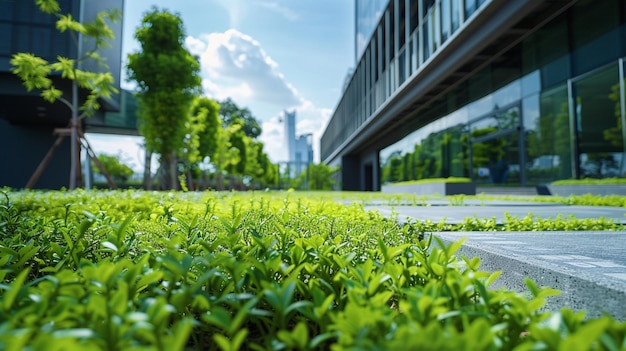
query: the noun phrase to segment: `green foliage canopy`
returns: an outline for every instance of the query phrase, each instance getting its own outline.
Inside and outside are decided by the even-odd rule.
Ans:
[[[218,131],[221,127],[221,121],[219,115],[219,110],[220,106],[217,102],[206,97],[197,97],[192,103],[190,111],[190,118],[188,121],[188,135],[186,143],[186,147],[191,150],[189,157],[189,162],[195,162],[200,161],[206,157],[213,158],[217,148],[218,138]]]
[[[238,162],[236,163],[231,163],[227,170],[229,173],[243,175],[246,173],[246,166],[248,159],[248,153],[247,148],[249,148],[249,139],[244,132],[240,123],[236,122],[228,128],[229,134],[229,141],[232,147],[236,149]]]
[[[154,7],[144,17],[140,26],[136,31],[135,36],[141,46],[141,51],[128,55],[128,79],[138,82],[138,104],[140,108],[138,114],[140,122],[139,129],[145,140],[147,150],[161,155],[161,168],[163,172],[163,187],[168,188],[177,188],[176,165],[176,153],[183,147],[187,130],[190,104],[201,92],[200,67],[197,57],[193,56],[183,45],[185,34],[181,18],[176,14]]]
[[[200,66],[196,57],[190,54],[183,44],[185,33],[182,20],[178,15],[154,7],[144,17],[140,26],[136,31],[135,36],[141,47],[141,51],[133,53],[128,56],[128,73],[129,79],[137,82],[139,103],[140,130],[146,141],[146,145],[149,150],[165,155],[176,151],[180,148],[186,132],[185,126],[191,102],[201,92],[201,81],[199,77]]]
[[[108,26],[108,22],[117,22],[121,17],[121,13],[116,9],[98,13],[92,21],[83,23],[76,21],[71,14],[63,14],[57,0],[37,0],[36,3],[42,12],[52,15],[57,17],[56,28],[62,33],[69,32],[75,44],[84,38],[92,46],[83,52],[79,53],[76,58],[58,56],[56,62],[50,62],[31,53],[17,53],[12,56],[10,63],[13,67],[12,72],[20,78],[28,91],[39,90],[42,98],[51,103],[60,101],[74,111],[74,106],[70,103],[71,96],[64,96],[64,92],[56,86],[52,76],[60,74],[62,79],[69,80],[88,93],[80,109],[82,113],[78,118],[88,117],[100,108],[99,99],[104,97],[109,98],[118,91],[114,86],[114,79],[112,74],[106,71],[107,67],[103,59],[98,53],[100,49],[111,46],[109,41],[115,37],[113,30]],[[94,61],[104,70],[97,72],[80,69],[81,63],[90,60]]]
[[[302,184],[306,182],[309,190],[331,190],[335,182],[333,175],[341,169],[338,167],[332,167],[323,163],[317,164],[309,164],[305,170],[298,177],[296,182],[299,187],[302,187]]]
[[[129,166],[125,164],[120,161],[119,157],[111,155],[103,154],[99,154],[98,158],[107,172],[111,177],[117,181],[126,181],[133,175],[134,171]],[[101,173],[100,168],[92,166],[95,173]]]
[[[236,124],[242,124],[242,129],[246,136],[255,139],[262,133],[262,129],[257,120],[253,116],[251,112],[248,108],[241,108],[234,103],[229,97],[226,100],[220,103],[220,115],[225,126]]]

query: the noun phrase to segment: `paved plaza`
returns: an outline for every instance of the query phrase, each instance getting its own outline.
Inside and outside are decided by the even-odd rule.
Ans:
[[[606,312],[621,320],[626,320],[626,231],[555,231],[551,232],[453,232],[433,233],[446,242],[466,240],[459,253],[468,257],[481,257],[481,270],[492,271],[501,270],[502,274],[491,288],[505,288],[522,292],[526,291],[523,278],[530,277],[540,286],[547,286],[562,290],[562,295],[548,299],[547,309],[556,309],[567,307],[577,310],[588,310],[588,316],[598,316]],[[501,224],[505,219],[505,213],[522,218],[530,214],[544,218],[566,217],[572,215],[579,219],[604,217],[618,223],[626,223],[626,208],[590,206],[572,206],[550,203],[495,201],[466,201],[458,207],[444,201],[430,201],[419,206],[401,205],[397,206],[371,205],[364,207],[369,210],[375,210],[385,215],[394,216],[400,221],[430,220],[436,223],[444,219],[446,223],[462,223],[466,217],[494,218]]]

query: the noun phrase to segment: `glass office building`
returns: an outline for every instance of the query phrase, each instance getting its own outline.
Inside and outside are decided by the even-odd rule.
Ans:
[[[356,37],[355,42],[355,58],[358,58],[363,52],[367,46],[368,40],[378,25],[379,20],[385,12],[389,0],[371,0],[369,1],[356,1],[355,6],[356,11],[355,14],[355,33]]]
[[[56,150],[35,185],[38,188],[57,189],[68,185],[70,162],[70,144],[69,137],[59,140],[54,133],[56,128],[67,129],[71,116],[71,109],[60,101],[51,104],[40,97],[37,91],[28,92],[20,80],[12,71],[10,61],[13,55],[20,52],[32,53],[52,63],[59,56],[75,59],[83,56],[92,46],[88,40],[79,46],[67,31],[62,33],[56,28],[57,17],[41,12],[34,1],[14,0],[1,0],[0,5],[0,80],[0,154],[0,166],[8,171],[0,173],[0,186],[23,188],[49,151]],[[83,131],[89,132],[136,134],[136,120],[113,115],[109,113],[130,110],[133,101],[127,92],[99,100],[101,108],[92,118],[82,120]],[[109,41],[110,46],[98,52],[109,67],[97,66],[94,61],[83,62],[81,68],[92,71],[102,70],[111,72],[119,89],[122,64],[122,21],[108,24],[115,34],[115,39]],[[79,20],[92,21],[99,12],[112,9],[123,10],[124,0],[91,1],[69,0],[59,0],[61,12]],[[57,88],[61,90],[67,100],[71,100],[72,93],[71,84],[59,74],[52,74],[51,78]],[[79,93],[79,100],[85,99],[85,91]],[[52,150],[53,145],[59,146]]]
[[[625,111],[626,93],[626,3],[622,0],[590,0],[541,2],[534,5],[527,1],[505,2],[482,0],[390,0],[363,50],[357,50],[357,67],[321,139],[322,162],[342,166],[341,183],[345,190],[379,190],[381,184],[401,181],[454,176],[471,178],[478,184],[536,185],[560,179],[626,177]],[[357,0],[357,23],[362,12]]]

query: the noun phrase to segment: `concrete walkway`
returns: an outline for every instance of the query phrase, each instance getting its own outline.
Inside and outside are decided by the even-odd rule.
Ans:
[[[528,215],[538,216],[544,219],[561,217],[566,218],[571,215],[579,219],[588,218],[601,218],[610,219],[615,223],[626,224],[626,208],[599,206],[571,206],[554,203],[545,203],[514,201],[490,201],[464,200],[463,205],[457,206],[450,205],[450,201],[438,200],[432,200],[418,206],[402,205],[395,206],[383,205],[371,205],[365,206],[366,209],[377,210],[382,214],[387,215],[397,214],[399,220],[410,218],[420,220],[430,220],[437,223],[443,220],[447,223],[455,224],[462,223],[466,217],[495,218],[498,223],[504,223],[506,213],[512,216],[522,218]]]
[[[551,310],[567,307],[576,310],[586,310],[589,317],[597,317],[606,312],[619,320],[626,320],[626,231],[613,232],[609,231],[578,232],[453,232],[433,233],[445,242],[453,242],[465,238],[465,243],[458,254],[468,257],[481,257],[481,270],[493,272],[499,270],[503,273],[491,287],[496,289],[501,287],[520,292],[527,292],[524,281],[527,276],[532,279],[540,286],[547,286],[561,290],[563,294],[548,299],[546,307]],[[568,206],[560,204],[498,201],[464,202],[463,206],[450,206],[449,202],[430,202],[422,206],[399,206],[369,205],[364,207],[369,210],[376,210],[385,215],[394,215],[401,222],[427,219],[436,223],[444,219],[446,223],[461,223],[466,217],[495,218],[500,223],[504,221],[506,212],[513,216],[524,217],[530,214],[543,218],[572,215],[579,219],[604,217],[618,223],[626,223],[626,208],[581,206]]]

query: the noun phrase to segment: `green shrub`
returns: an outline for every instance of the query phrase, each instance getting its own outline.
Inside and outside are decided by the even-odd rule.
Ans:
[[[480,259],[457,256],[461,241],[447,246],[414,225],[400,226],[396,221],[364,210],[360,204],[344,205],[328,200],[310,200],[291,193],[195,193],[121,191],[9,192],[0,205],[0,350],[39,349],[122,350],[139,349],[180,350],[292,349],[373,350],[411,349],[458,350],[621,349],[626,341],[626,324],[606,317],[584,321],[584,313],[568,311],[542,312],[545,299],[559,292],[526,280],[530,297],[508,291],[487,289],[499,274],[480,271]],[[488,221],[479,226],[492,226]]]
[[[558,180],[551,183],[553,185],[609,185],[626,184],[626,178],[619,178],[613,177],[611,178],[604,178],[600,179],[592,178],[576,179],[572,179]]]

